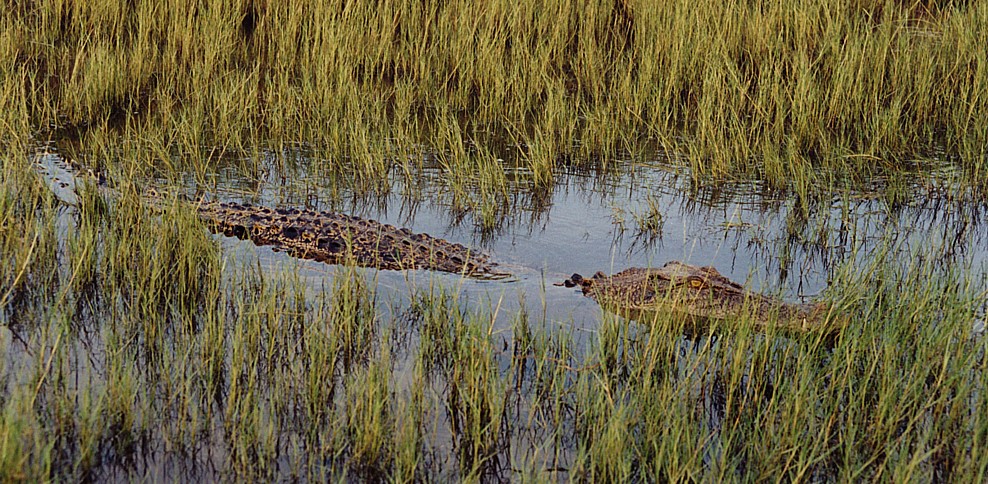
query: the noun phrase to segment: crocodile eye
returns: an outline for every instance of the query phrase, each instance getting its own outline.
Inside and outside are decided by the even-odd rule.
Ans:
[[[704,279],[694,276],[688,278],[688,282],[690,287],[698,289],[703,288],[705,285]]]

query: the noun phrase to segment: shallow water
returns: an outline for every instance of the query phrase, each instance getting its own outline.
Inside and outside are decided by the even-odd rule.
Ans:
[[[413,177],[395,174],[383,194],[362,195],[304,169],[318,163],[312,159],[296,167],[267,162],[262,177],[246,178],[235,168],[222,168],[208,177],[208,189],[190,173],[179,177],[182,188],[222,200],[276,207],[302,207],[338,211],[395,225],[485,250],[513,277],[496,281],[467,279],[458,275],[426,271],[380,271],[366,268],[356,269],[372,281],[383,321],[407,307],[411,292],[437,284],[454,289],[462,307],[495,315],[495,341],[507,348],[519,307],[525,305],[530,323],[580,339],[599,331],[603,309],[575,289],[553,285],[574,273],[615,272],[634,266],[658,266],[670,260],[713,266],[727,277],[794,303],[841,292],[831,284],[841,267],[862,267],[881,256],[904,268],[933,267],[930,278],[959,267],[969,268],[980,292],[987,286],[988,240],[985,203],[950,196],[951,189],[934,188],[928,175],[909,185],[914,197],[905,202],[889,203],[882,189],[883,180],[874,180],[875,191],[837,194],[830,199],[804,202],[755,183],[725,183],[713,188],[695,188],[688,173],[659,156],[653,161],[625,161],[621,172],[567,172],[558,176],[559,183],[546,192],[531,188],[524,173],[512,173],[511,199],[495,227],[482,227],[473,214],[454,211],[442,168],[426,162]],[[260,265],[268,276],[297,274],[313,293],[329,289],[340,267],[298,259],[246,241],[215,235],[223,251],[228,275],[236,275],[244,265]],[[224,476],[231,446],[218,431],[206,442],[196,443],[206,454],[188,458],[174,455],[154,441],[141,450],[137,464],[122,464],[126,475],[196,478]],[[74,204],[75,174],[52,145],[35,159],[61,200]],[[694,384],[714,434],[724,411],[716,386],[702,376]],[[440,419],[427,437],[442,470],[452,465],[449,423]],[[712,344],[679,337],[679,370],[706,368],[711,363],[696,355],[696,345]],[[660,231],[641,233],[634,216],[656,206],[662,220]],[[400,394],[413,384],[409,362],[398,359],[391,380]],[[527,440],[523,431],[512,435],[511,458],[523,457],[545,443]],[[100,363],[100,344],[75,351]],[[563,462],[572,459],[572,444],[563,443],[558,451]],[[76,373],[100,372],[78,360],[73,367]],[[0,331],[0,349],[19,346]],[[508,372],[509,352],[498,356],[501,373]],[[983,321],[973,322],[978,333],[983,332]],[[117,472],[112,458],[106,464],[110,472]],[[286,450],[289,462],[297,450]],[[715,376],[716,369],[697,373]],[[775,345],[794,344],[781,338]],[[523,416],[527,409],[512,410]],[[521,416],[517,426],[526,427]]]
[[[389,194],[369,202],[355,198],[323,207],[393,224],[486,250],[516,277],[502,282],[463,280],[461,286],[467,295],[482,294],[512,303],[520,293],[530,305],[545,306],[548,318],[557,321],[574,319],[579,327],[592,326],[599,310],[574,290],[553,286],[574,272],[590,275],[597,271],[610,273],[637,266],[659,266],[672,259],[699,265],[712,265],[724,275],[755,290],[778,294],[792,302],[819,297],[828,287],[835,268],[849,261],[860,266],[874,257],[894,257],[906,267],[931,256],[943,270],[958,265],[971,265],[984,282],[988,245],[985,203],[946,199],[944,191],[931,188],[930,181],[910,183],[915,199],[893,205],[881,197],[882,180],[874,180],[875,192],[836,194],[829,200],[808,202],[804,212],[793,197],[752,183],[725,183],[718,187],[695,189],[686,173],[661,160],[631,165],[635,168],[619,173],[564,173],[550,193],[539,193],[522,183],[515,183],[511,210],[493,231],[483,228],[469,216],[452,215],[448,198],[443,193],[441,169],[426,166],[412,189],[397,177]],[[645,212],[649,202],[661,212],[661,231],[641,233],[634,215]],[[278,205],[278,196],[292,198],[296,187],[270,183],[253,203]],[[405,275],[385,271],[377,276],[387,287],[400,287]],[[287,256],[260,251],[261,259],[275,265]],[[303,183],[310,194],[328,190],[311,178]],[[318,264],[304,264],[306,274],[321,278]],[[278,174],[270,179],[298,179],[290,174]],[[460,278],[442,275],[443,279],[452,282]],[[413,279],[422,279],[425,274],[413,274]],[[415,193],[410,200],[401,193]]]
[[[250,179],[228,166],[210,176],[207,189],[190,174],[183,175],[185,187],[221,200],[277,207],[301,207],[342,212],[407,228],[487,251],[513,277],[499,281],[482,281],[427,271],[362,271],[377,282],[379,301],[390,303],[405,301],[410,285],[423,286],[435,281],[456,288],[466,304],[480,304],[483,309],[501,308],[500,314],[515,314],[522,300],[533,316],[544,315],[547,325],[564,324],[592,332],[600,316],[600,308],[575,289],[554,286],[573,273],[616,272],[630,267],[659,266],[670,260],[713,266],[722,274],[755,290],[778,295],[794,303],[824,297],[836,268],[851,262],[856,268],[878,257],[893,258],[904,267],[916,266],[922,259],[932,259],[936,268],[970,267],[983,289],[988,271],[988,204],[958,196],[949,181],[953,175],[948,165],[906,183],[911,198],[905,201],[888,200],[882,179],[871,180],[872,191],[835,193],[831,199],[802,202],[794,196],[753,183],[726,182],[712,187],[695,187],[688,173],[660,155],[653,161],[623,160],[621,172],[575,171],[560,174],[551,190],[532,189],[524,173],[509,172],[511,199],[495,227],[483,227],[473,214],[453,211],[442,169],[427,152],[412,178],[394,173],[385,194],[360,195],[312,172],[320,161],[302,158],[298,163],[275,163],[279,158],[271,154],[256,164],[264,175]],[[216,236],[233,266],[258,262],[272,273],[297,271],[314,291],[327,287],[336,267],[299,259],[240,240]],[[54,146],[48,146],[36,157],[60,199],[74,204],[72,173]],[[660,230],[642,232],[634,215],[644,213],[651,204],[661,215]]]

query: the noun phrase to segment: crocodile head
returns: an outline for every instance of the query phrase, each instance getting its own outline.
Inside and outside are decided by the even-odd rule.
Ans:
[[[583,294],[593,299],[607,309],[638,319],[644,314],[666,312],[685,314],[693,321],[734,319],[750,314],[756,322],[778,321],[782,326],[803,331],[822,328],[830,331],[826,321],[827,309],[823,304],[790,304],[779,299],[750,291],[719,273],[715,268],[694,266],[677,261],[671,261],[659,268],[631,268],[612,275],[599,272],[588,278],[575,273],[562,284],[568,287],[580,287]]]

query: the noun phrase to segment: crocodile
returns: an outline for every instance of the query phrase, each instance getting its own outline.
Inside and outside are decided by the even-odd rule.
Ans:
[[[423,269],[460,274],[477,279],[499,279],[511,275],[499,270],[486,254],[446,240],[373,220],[332,212],[297,209],[276,208],[227,202],[203,201],[195,203],[196,211],[213,232],[248,240],[259,246],[270,246],[294,257],[332,264],[351,263],[360,266],[390,270]]]
[[[750,291],[719,273],[713,266],[701,267],[671,260],[659,268],[630,268],[612,275],[599,272],[588,278],[576,273],[559,285],[579,287],[584,295],[596,301],[607,309],[633,319],[643,319],[646,315],[664,312],[683,314],[688,320],[701,326],[709,321],[739,318],[749,314],[756,326],[765,326],[771,321],[776,321],[779,327],[801,332],[812,331],[833,333],[839,329],[837,321],[830,317],[828,306],[824,303],[800,304],[787,303],[779,299]]]
[[[192,206],[212,232],[251,241],[257,246],[268,246],[298,258],[333,264],[349,263],[359,266],[390,270],[424,269],[458,274],[477,279],[501,279],[511,275],[498,269],[497,265],[484,253],[444,239],[364,218],[333,212],[302,209],[278,208],[201,199],[193,200],[149,188],[142,193],[142,200],[158,210],[175,201]],[[79,206],[78,190],[81,184],[91,184],[104,195],[115,197],[120,194],[109,187],[105,178],[85,173],[60,157],[48,155],[36,158],[36,168],[56,197],[69,206]]]

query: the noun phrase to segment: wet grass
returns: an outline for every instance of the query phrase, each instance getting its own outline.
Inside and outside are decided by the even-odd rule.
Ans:
[[[416,144],[427,144],[458,172],[468,172],[474,159],[504,159],[523,165],[532,184],[549,187],[562,166],[609,159],[618,148],[633,151],[645,141],[677,155],[695,177],[708,183],[730,178],[756,178],[801,192],[829,184],[832,173],[854,180],[937,157],[953,160],[969,172],[968,182],[983,187],[988,129],[988,68],[984,46],[988,8],[981,2],[838,2],[808,1],[785,5],[709,2],[505,2],[425,4],[396,1],[368,4],[287,6],[253,2],[173,2],[166,6],[103,0],[98,2],[10,3],[0,24],[0,64],[10,66],[0,77],[0,106],[5,110],[5,128],[26,135],[35,128],[55,125],[77,131],[112,126],[119,139],[143,143],[163,153],[182,152],[183,163],[213,165],[216,159],[202,153],[249,151],[259,146],[317,146],[334,156],[328,163],[355,166],[354,177],[372,187]],[[402,140],[399,147],[381,140]]]

